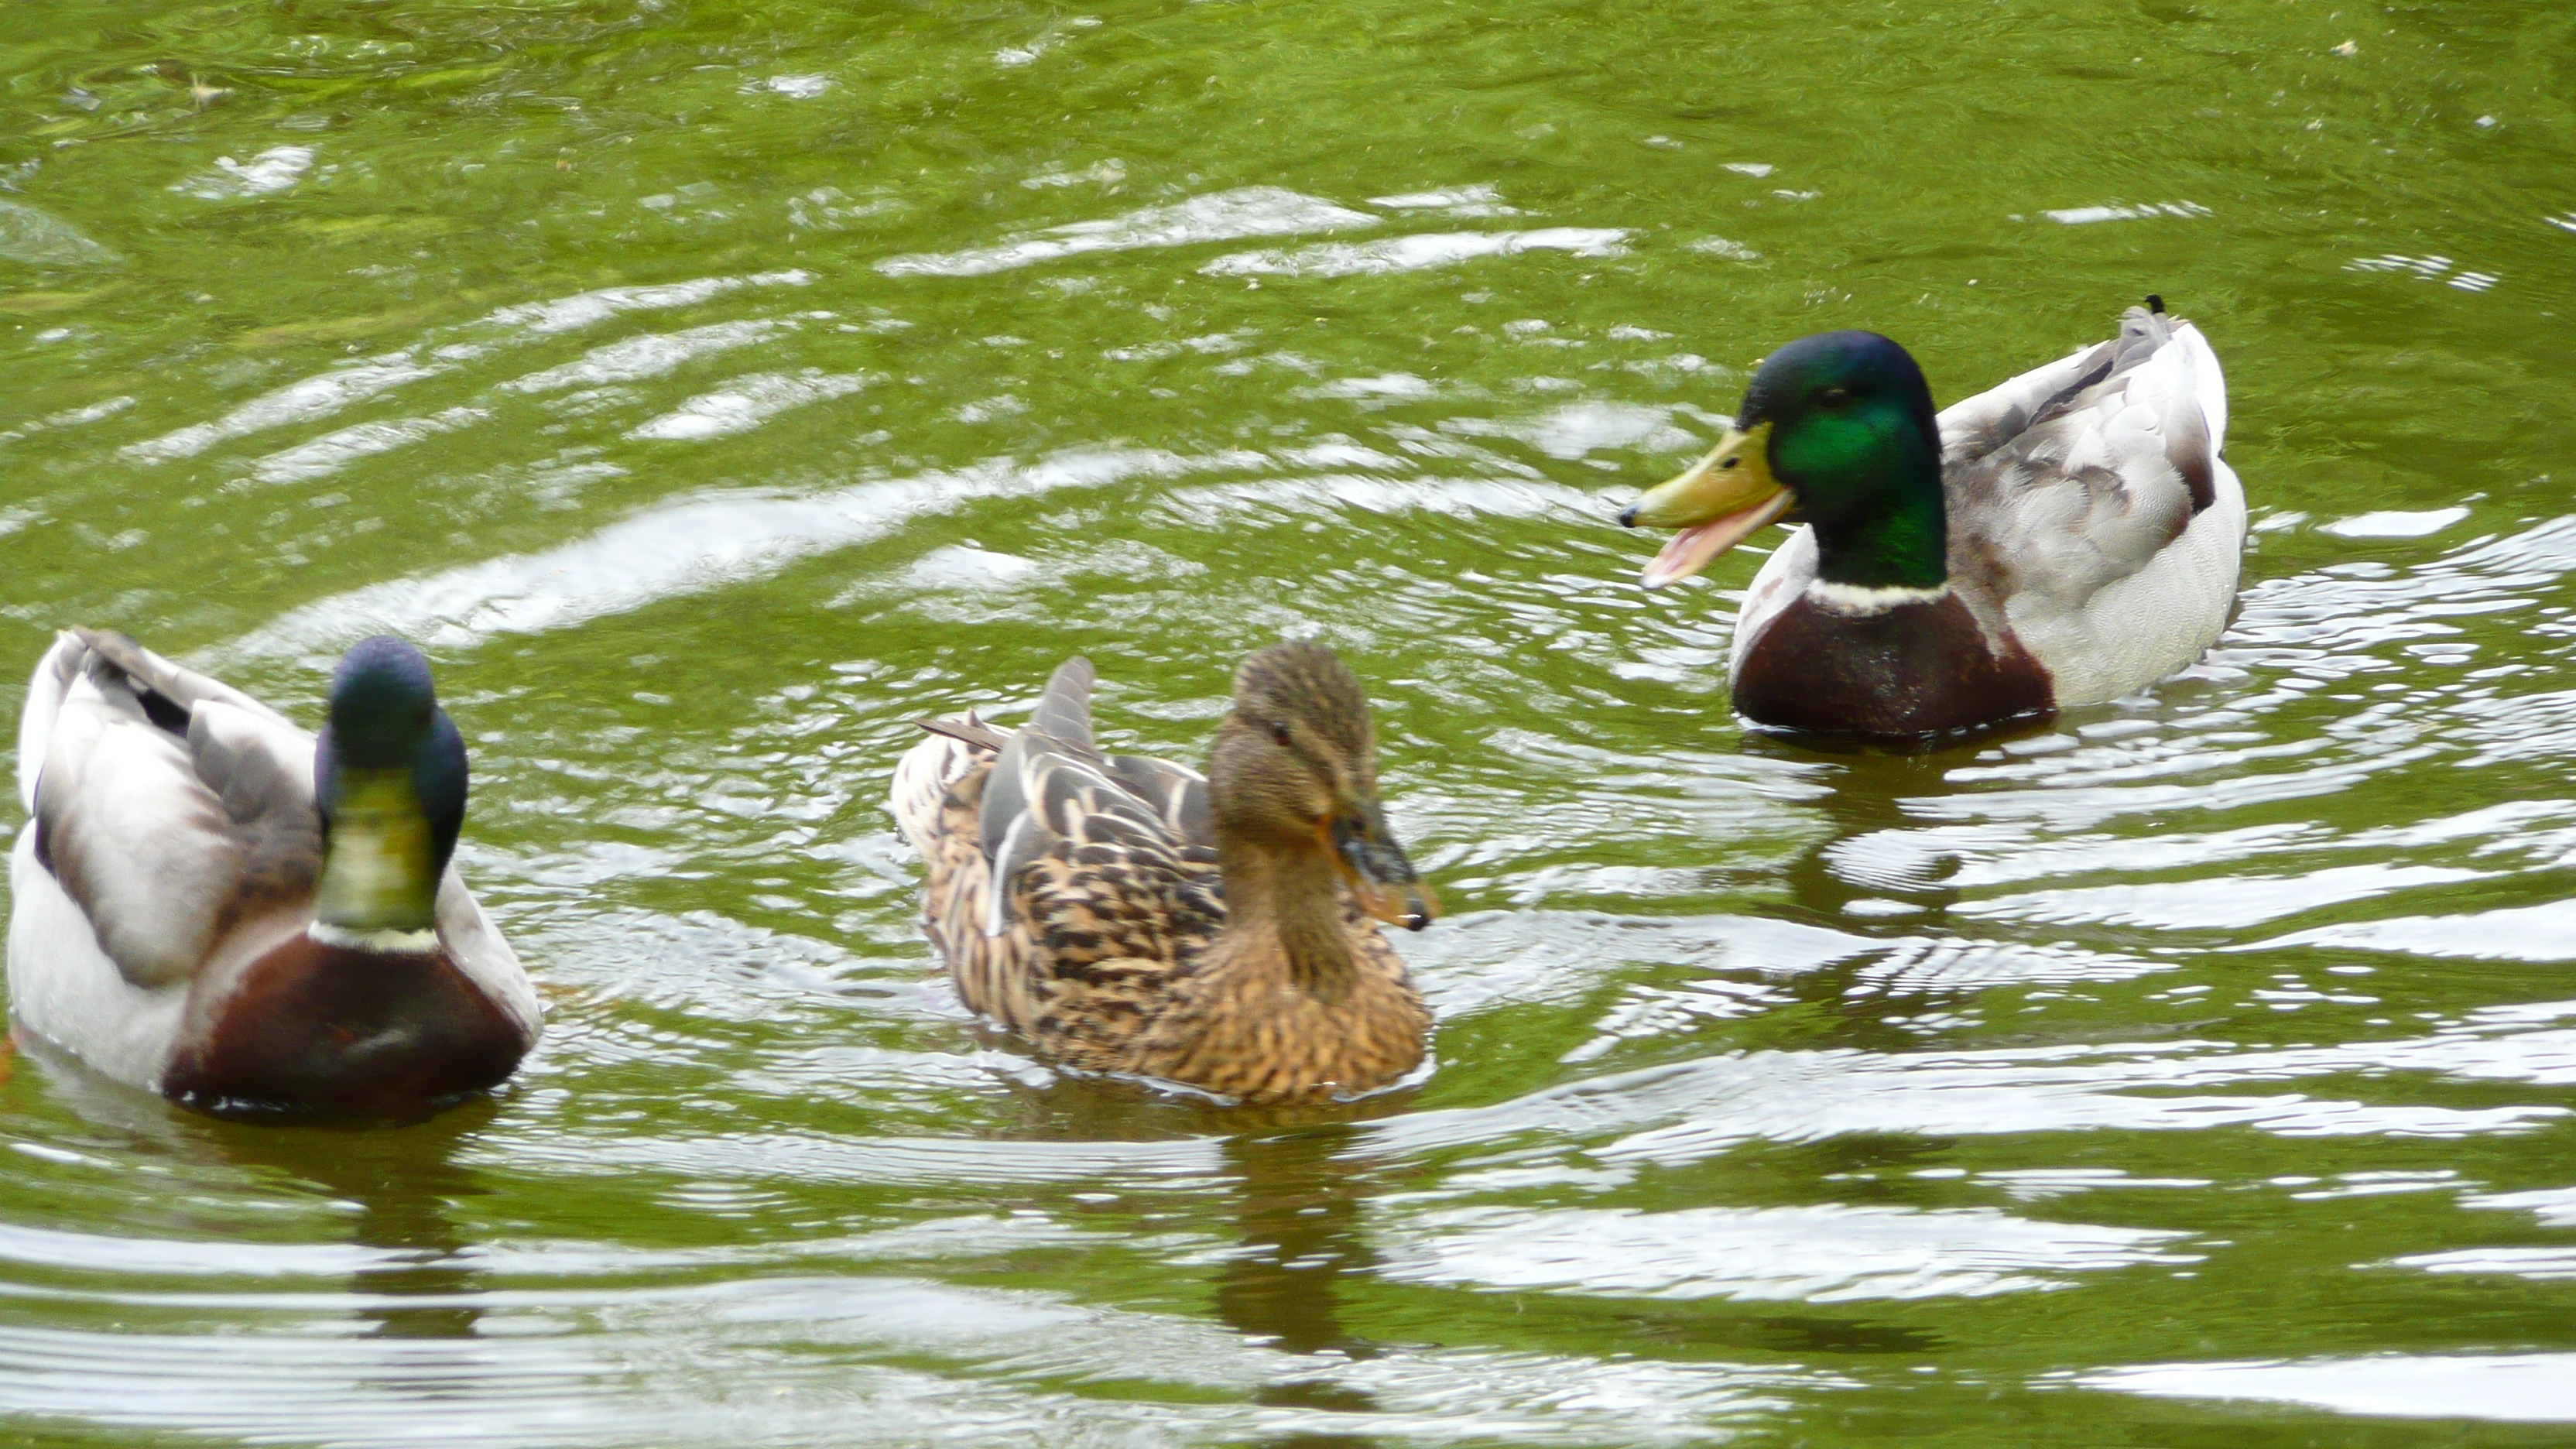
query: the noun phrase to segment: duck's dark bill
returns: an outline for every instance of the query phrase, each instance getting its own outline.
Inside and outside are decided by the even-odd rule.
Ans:
[[[1647,589],[1659,588],[1696,573],[1758,529],[1786,515],[1795,497],[1784,490],[1747,507],[1679,531],[1646,566],[1641,579]]]
[[[1400,887],[1364,880],[1354,880],[1352,884],[1355,898],[1364,912],[1376,920],[1416,931],[1424,929],[1440,913],[1437,898],[1426,885],[1416,882]]]
[[[1361,909],[1376,920],[1420,931],[1439,913],[1436,899],[1421,881],[1401,847],[1376,816],[1375,806],[1370,806],[1368,818],[1344,817],[1328,827],[1336,859]]]

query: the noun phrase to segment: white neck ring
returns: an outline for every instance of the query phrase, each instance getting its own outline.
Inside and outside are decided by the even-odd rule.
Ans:
[[[1951,593],[1947,583],[1929,588],[1857,585],[1818,579],[1810,583],[1806,591],[1807,597],[1825,608],[1845,615],[1873,615],[1906,605],[1939,602]]]
[[[381,954],[428,954],[438,949],[438,938],[434,929],[400,930],[353,930],[317,920],[307,927],[306,934],[320,944]]]

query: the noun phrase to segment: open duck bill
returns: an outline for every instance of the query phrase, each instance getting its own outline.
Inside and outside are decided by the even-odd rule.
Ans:
[[[1705,457],[1678,476],[1647,491],[1621,515],[1622,525],[1672,528],[1680,530],[1644,569],[1642,579],[1646,588],[1659,588],[1696,573],[1761,527],[1788,514],[1796,498],[1770,473],[1766,447],[1771,425],[1766,421],[1748,430],[1731,429]]]
[[[1373,801],[1357,811],[1332,818],[1327,828],[1336,869],[1350,886],[1360,907],[1374,919],[1418,931],[1425,928],[1440,910],[1435,896],[1422,882],[1399,843],[1385,825],[1382,813]]]

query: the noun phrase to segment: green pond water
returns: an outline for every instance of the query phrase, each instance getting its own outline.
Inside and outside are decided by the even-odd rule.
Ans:
[[[117,626],[313,721],[330,658],[378,629],[422,642],[475,759],[463,868],[541,983],[548,1034],[506,1091],[402,1130],[287,1129],[193,1118],[23,1049],[0,1093],[0,1437],[63,1444],[2488,1445],[2576,1442],[2576,409],[2576,8],[2543,1],[1472,5],[1361,0],[912,5],[59,0],[0,12],[0,716],[58,624]],[[1765,350],[1804,331],[1866,325],[1912,346],[1945,403],[2094,340],[2150,290],[2202,326],[2229,370],[2232,457],[2254,506],[2241,615],[2206,663],[2143,696],[1920,755],[1832,751],[1743,729],[1722,686],[1728,624],[1754,555],[1650,597],[1616,508],[1706,446]],[[914,718],[972,704],[1009,717],[1066,654],[1090,655],[1115,746],[1200,758],[1237,656],[1285,633],[1331,641],[1370,683],[1392,816],[1451,910],[1404,947],[1438,1012],[1437,1067],[1417,1088],[1335,1108],[1243,1114],[1061,1076],[965,1015],[914,926],[916,869],[881,806]]]

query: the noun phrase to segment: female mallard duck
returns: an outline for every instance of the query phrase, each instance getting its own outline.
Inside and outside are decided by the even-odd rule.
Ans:
[[[1422,1061],[1430,1019],[1403,963],[1364,915],[1421,930],[1436,907],[1386,824],[1377,796],[1372,719],[1359,681],[1328,648],[1293,642],[1262,649],[1241,663],[1205,776],[1166,761],[1100,754],[1090,725],[1091,664],[1077,656],[1056,670],[1027,725],[1006,735],[968,716],[923,723],[932,733],[898,764],[889,806],[927,865],[922,918],[969,1007],[1026,1036],[1044,1054],[1075,1068],[1161,1079],[1237,1099],[1271,1101],[1362,1092],[1394,1082]]]
[[[1859,330],[1809,336],[1776,350],[1754,375],[1732,430],[1698,465],[1640,497],[1621,522],[1683,530],[1644,570],[1650,589],[1690,575],[1794,504],[1806,522],[1759,570],[1738,613],[1728,673],[1736,708],[1764,725],[1884,735],[1932,733],[2121,696],[2192,664],[2223,631],[2236,589],[2247,511],[2238,479],[2220,455],[2228,414],[2220,365],[2198,331],[2149,300],[2124,314],[2119,335],[1935,414],[1917,364],[1895,341]]]
[[[448,864],[464,815],[468,771],[460,735],[435,701],[427,663],[412,646],[387,636],[362,641],[341,660],[330,691],[329,723],[318,741],[273,710],[216,680],[174,665],[117,633],[76,630],[60,635],[35,672],[23,715],[19,761],[21,797],[31,818],[14,851],[6,986],[18,1024],[108,1075],[192,1106],[398,1115],[506,1079],[539,1033],[539,1005],[521,965]]]

